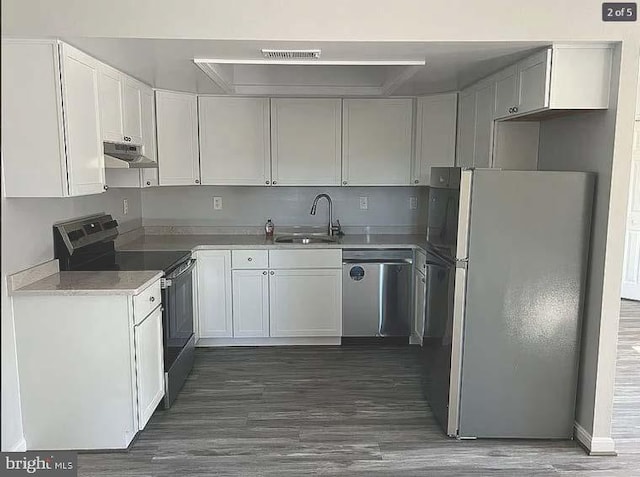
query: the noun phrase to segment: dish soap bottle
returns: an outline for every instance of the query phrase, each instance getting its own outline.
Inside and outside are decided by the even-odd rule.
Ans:
[[[273,238],[274,234],[274,229],[275,227],[271,219],[268,219],[268,220],[265,225],[265,234],[267,238]]]

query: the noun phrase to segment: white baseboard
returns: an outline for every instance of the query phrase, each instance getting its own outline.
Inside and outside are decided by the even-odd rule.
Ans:
[[[588,451],[589,455],[600,456],[613,456],[617,455],[615,448],[615,441],[610,437],[594,437],[579,424],[580,423],[574,422],[575,436],[582,446]]]
[[[9,448],[8,452],[25,452],[26,450],[26,441],[23,437],[12,446]]]
[[[263,338],[200,338],[195,345],[198,347],[217,347],[244,346],[289,346],[314,345],[335,346],[341,344],[341,337],[335,337],[298,338],[276,338],[267,337]]]

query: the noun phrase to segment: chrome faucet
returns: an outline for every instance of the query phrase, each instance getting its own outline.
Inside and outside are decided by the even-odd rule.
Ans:
[[[336,225],[333,224],[333,211],[332,200],[328,194],[318,194],[314,199],[310,213],[312,215],[316,215],[317,205],[318,201],[322,198],[326,198],[328,203],[329,217],[328,229],[327,230],[329,236],[340,235],[342,232],[340,222],[339,220],[336,220]]]

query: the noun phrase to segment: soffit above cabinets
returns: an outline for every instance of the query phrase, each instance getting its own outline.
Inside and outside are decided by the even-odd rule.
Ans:
[[[225,94],[279,96],[411,96],[459,90],[491,73],[516,62],[549,43],[537,42],[334,42],[233,41],[186,39],[82,38],[75,37],[64,40],[104,62],[156,88],[204,94]],[[322,50],[318,58],[296,59],[280,61],[264,57],[262,49],[289,50]],[[196,64],[193,59],[213,59],[212,62]]]
[[[267,95],[271,96],[284,95],[356,96],[360,95],[371,96],[386,96],[394,94],[405,82],[425,67],[424,60],[418,60],[399,62],[370,62],[354,61],[336,62],[317,60],[300,61],[244,62],[233,63],[214,59],[194,59],[194,63],[226,94],[247,95]]]

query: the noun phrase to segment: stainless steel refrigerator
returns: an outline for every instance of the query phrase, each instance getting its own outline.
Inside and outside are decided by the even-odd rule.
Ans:
[[[423,343],[427,397],[436,418],[448,435],[463,438],[570,438],[573,434],[579,353],[580,324],[583,305],[595,176],[587,172],[507,171],[489,169],[432,168],[427,235],[427,286]]]

